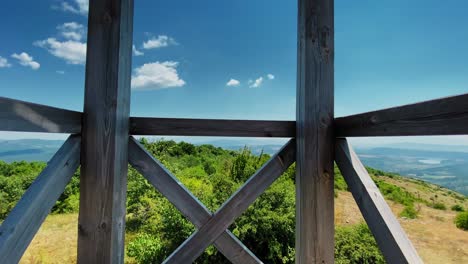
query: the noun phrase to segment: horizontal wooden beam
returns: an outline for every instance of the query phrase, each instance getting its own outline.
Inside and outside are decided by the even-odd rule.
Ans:
[[[44,220],[64,190],[80,163],[80,136],[70,136],[49,162],[47,166],[35,180],[25,193],[20,200],[7,217],[0,227],[0,263],[18,263],[21,257],[28,246]]]
[[[129,141],[129,163],[139,172],[162,194],[190,221],[198,228],[202,226],[212,217],[212,213],[174,176],[159,162],[148,152],[144,148],[135,138],[131,137]],[[238,264],[257,264],[262,262],[228,230],[227,230],[219,236],[214,243],[220,252],[233,263]]]
[[[232,120],[210,119],[192,119],[170,118],[156,118],[132,117],[130,120],[130,134],[135,135],[155,135],[178,136],[214,136],[237,137],[295,137],[295,121],[271,121],[249,120]]]
[[[335,119],[335,135],[338,137],[361,137],[384,136],[408,136],[449,135],[459,135],[468,134],[468,94],[444,98],[376,111],[338,118]]]
[[[81,133],[81,123],[82,113],[48,106],[21,101],[4,97],[0,97],[0,131],[36,132],[65,133],[74,134]]]
[[[378,188],[349,144],[346,139],[336,139],[335,159],[338,166],[351,191],[352,194],[358,205],[384,256],[387,262],[391,264],[394,263],[423,263],[415,249],[384,199]]]
[[[241,215],[282,173],[295,161],[296,141],[292,138],[286,145],[265,164],[238,190],[232,195],[210,219],[171,254],[163,263],[191,263],[212,243],[233,223],[235,219]]]

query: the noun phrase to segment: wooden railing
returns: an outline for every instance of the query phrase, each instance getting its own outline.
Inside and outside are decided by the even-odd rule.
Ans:
[[[335,159],[353,195],[381,250],[389,263],[421,263],[417,253],[372,180],[347,141],[343,136],[390,136],[468,134],[468,95],[460,95],[436,100],[334,119],[334,129],[336,134],[335,145]],[[128,162],[135,168],[189,220],[196,226],[197,231],[167,259],[165,263],[189,263],[197,258],[209,244],[214,244],[232,263],[263,263],[236,238],[227,228],[264,190],[296,160],[296,140],[291,140],[254,175],[216,212],[211,212],[172,175],[163,165],[144,149],[134,137],[128,139]],[[79,164],[81,136],[79,132],[82,121],[82,113],[10,99],[1,97],[0,102],[0,130],[7,131],[47,132],[56,133],[73,133],[48,164],[46,168],[30,187],[0,227],[0,263],[14,263],[18,261],[49,212],[64,189]],[[269,137],[295,137],[296,121],[223,120],[199,119],[147,118],[129,117],[130,133],[137,135]]]
[[[296,263],[332,263],[334,258],[333,240],[334,232],[333,161],[337,163],[361,211],[388,263],[422,263],[415,249],[349,144],[344,137],[439,135],[451,135],[468,134],[468,94],[334,119],[333,110],[333,69],[334,53],[333,0],[299,0],[298,43],[297,121],[222,120],[130,117],[129,110],[133,12],[133,0],[91,0],[89,13],[85,94],[85,107],[82,113],[0,97],[0,130],[72,134],[51,160],[0,226],[0,263],[17,263],[77,168],[81,163],[80,194],[80,209],[78,231],[78,263],[123,263],[127,164],[131,164],[185,216],[197,229],[164,263],[191,263],[212,243],[232,263],[263,263],[228,230],[228,226],[269,186],[294,162],[296,162]],[[132,135],[269,137],[292,138],[289,142],[261,168],[216,212],[211,212],[192,194],[157,160],[146,151]]]

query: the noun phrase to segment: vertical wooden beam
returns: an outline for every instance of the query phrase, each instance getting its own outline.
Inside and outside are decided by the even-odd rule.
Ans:
[[[334,263],[334,225],[333,154],[334,144],[332,127],[334,114],[334,0],[298,0],[298,58],[296,130],[297,139],[296,212],[296,263]]]
[[[87,52],[84,113],[82,136],[82,145],[80,193],[80,208],[78,232],[78,263],[123,263],[124,257],[124,235],[125,225],[128,148],[131,63],[133,20],[133,0],[91,0],[89,6]]]

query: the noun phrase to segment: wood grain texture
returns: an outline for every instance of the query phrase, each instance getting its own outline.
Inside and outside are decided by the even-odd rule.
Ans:
[[[423,263],[415,249],[384,199],[378,188],[370,176],[349,144],[346,139],[337,139],[336,142],[335,158],[338,166],[347,184],[362,213],[377,242],[380,249],[385,257],[386,261],[391,264],[410,263]]]
[[[130,133],[134,135],[149,135],[194,136],[221,136],[244,137],[295,137],[295,121],[275,121],[253,120],[243,120],[199,119],[165,118],[154,118],[132,117],[130,121]]]
[[[26,102],[8,98],[0,97],[0,131],[34,132],[67,133],[74,134],[81,133],[81,123],[82,113],[33,103]]]
[[[298,0],[298,64],[296,112],[296,130],[297,148],[296,177],[296,263],[306,264],[315,263],[334,263],[334,183],[333,154],[334,144],[333,129],[334,105],[334,0]]]
[[[335,123],[336,136],[340,137],[359,137],[384,136],[449,135],[459,135],[468,134],[468,94],[449,97],[407,105],[350,116],[336,118]]]
[[[124,263],[124,242],[126,207],[126,194],[128,159],[129,112],[132,47],[133,15],[133,0],[91,0],[89,5],[85,94],[83,129],[82,159],[80,187],[80,205],[78,235],[78,263],[86,264],[99,263]]]
[[[158,161],[149,153],[145,149],[135,138],[131,137],[129,141],[129,163],[139,172],[162,194],[190,221],[198,228],[202,227],[213,215],[189,190]],[[249,250],[229,231],[225,230],[217,239],[214,244],[223,255],[233,263],[242,264],[263,263]]]
[[[166,263],[191,263],[212,243],[232,224],[234,220],[242,214],[251,204],[260,195],[295,161],[296,141],[292,139],[260,169],[237,191],[225,202],[209,221],[196,231],[163,262]]]
[[[80,147],[81,141],[79,136],[73,135],[68,138],[63,145],[52,158],[46,167],[30,186],[10,213],[0,227],[0,263],[6,264],[13,263],[18,263],[29,244],[54,205],[64,190],[80,163]]]

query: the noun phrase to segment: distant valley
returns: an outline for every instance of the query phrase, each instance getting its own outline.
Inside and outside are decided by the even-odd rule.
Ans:
[[[377,148],[363,149],[357,149],[358,154],[365,165],[385,171],[398,173],[402,175],[420,179],[443,186],[461,193],[468,195],[468,152],[462,152],[436,151],[396,148],[382,147]]]
[[[398,173],[402,175],[420,179],[443,186],[461,193],[468,195],[468,147],[464,146],[457,146],[405,143],[407,144],[394,144],[389,146],[379,147],[356,148],[356,151],[365,165],[374,168],[385,171]],[[20,139],[22,140],[12,140],[0,141],[0,160],[8,162],[19,161],[23,160],[28,161],[48,161],[62,144],[63,140]],[[210,144],[227,149],[238,150],[246,146],[250,148],[254,154],[258,154],[263,151],[264,153],[273,154],[281,148],[281,144],[276,142],[271,143],[263,141],[257,141],[253,139],[237,140],[226,139],[228,140],[212,140],[193,142],[198,145],[203,144]]]

